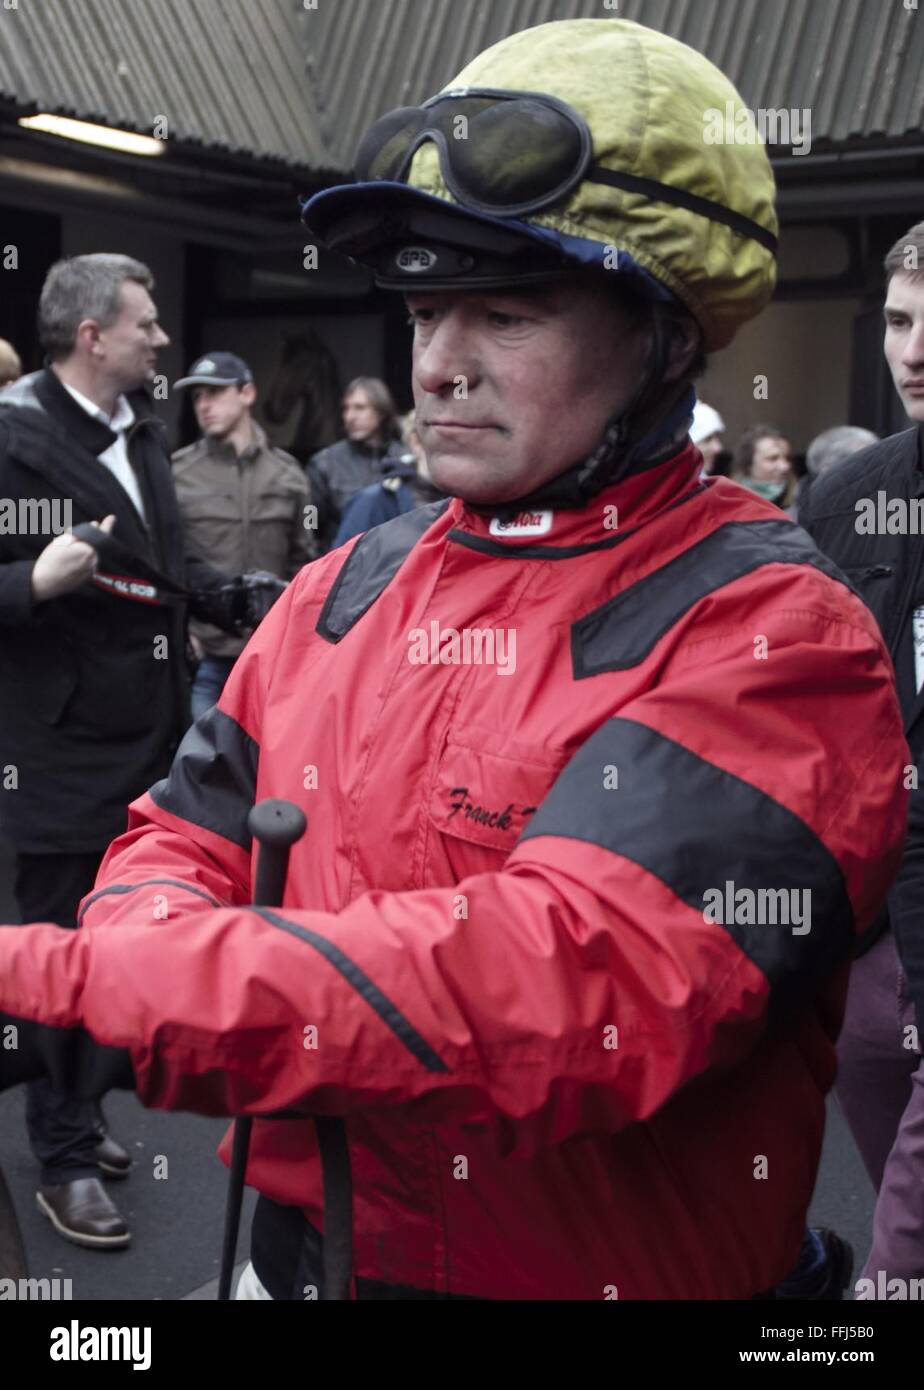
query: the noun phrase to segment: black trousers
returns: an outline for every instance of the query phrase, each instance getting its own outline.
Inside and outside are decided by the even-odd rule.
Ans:
[[[26,1121],[31,1149],[41,1168],[41,1184],[56,1185],[87,1177],[99,1177],[100,1171],[95,1161],[94,1150],[99,1141],[103,1117],[98,1102],[80,1101],[58,1091],[44,1078],[26,1083]],[[72,929],[76,928],[76,912],[81,899],[92,887],[105,849],[90,853],[17,854],[15,869],[15,892],[23,923],[47,921]]]

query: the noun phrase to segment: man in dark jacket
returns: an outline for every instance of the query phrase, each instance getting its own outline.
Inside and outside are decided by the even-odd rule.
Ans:
[[[307,467],[313,502],[317,506],[319,545],[322,555],[333,547],[345,506],[363,489],[379,481],[383,475],[384,462],[391,452],[399,453],[394,402],[384,382],[373,377],[358,377],[348,385],[343,398],[343,419],[346,438],[314,455]]]
[[[123,548],[178,584],[206,590],[224,584],[226,576],[200,562],[186,560],[163,426],[153,415],[143,387],[154,375],[157,351],[168,343],[149,293],[154,283],[146,265],[119,255],[87,255],[60,262],[49,271],[39,305],[39,330],[52,365],[10,386],[0,401],[0,493],[8,505],[0,530],[0,616],[5,654],[0,669],[0,825],[15,851],[15,890],[23,921],[42,918],[75,927],[77,903],[92,887],[105,847],[125,826],[127,804],[165,772],[189,720],[184,606],[123,574],[107,573],[94,546],[74,536],[69,528],[104,518],[103,527]],[[37,1203],[63,1236],[81,1245],[104,1249],[128,1244],[130,1231],[100,1182],[100,1171],[112,1177],[127,1175],[130,1156],[105,1133],[98,1107],[69,1098],[42,1079],[29,1084],[27,1119],[32,1150],[43,1168]]]
[[[924,548],[921,538],[924,514],[921,427],[924,422],[924,273],[913,270],[924,253],[924,222],[905,234],[886,257],[885,354],[912,428],[865,449],[814,482],[799,519],[821,548],[836,562],[876,615],[894,663],[910,753],[904,777],[911,794],[908,837],[900,875],[874,928],[864,938],[853,972],[839,1051],[839,1097],[877,1193],[873,1247],[857,1291],[859,1297],[899,1296],[888,1282],[924,1275],[924,1065],[921,1059],[924,1020],[924,787],[918,786],[924,757]]]
[[[345,508],[334,543],[335,549],[355,536],[418,507],[443,499],[444,494],[431,479],[424,449],[416,430],[415,412],[411,411],[401,422],[406,452],[383,462],[383,478],[358,492]]]

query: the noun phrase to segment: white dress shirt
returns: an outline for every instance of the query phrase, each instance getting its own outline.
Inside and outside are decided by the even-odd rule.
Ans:
[[[98,455],[99,461],[108,468],[127,494],[141,517],[145,518],[144,508],[138,480],[129,460],[125,433],[135,420],[134,413],[125,396],[121,394],[117,399],[115,412],[111,418],[93,402],[67,383],[61,382],[76,402],[90,415],[100,421],[117,434],[117,439],[108,449]]]
[[[920,692],[924,678],[924,608],[919,607],[913,612],[912,628],[914,648],[916,690]]]

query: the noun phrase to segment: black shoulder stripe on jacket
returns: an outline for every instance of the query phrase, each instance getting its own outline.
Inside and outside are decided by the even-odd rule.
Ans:
[[[566,767],[520,837],[521,842],[546,834],[596,844],[636,863],[660,879],[681,900],[719,924],[766,977],[771,987],[771,1007],[776,1011],[807,992],[832,966],[852,953],[855,919],[841,870],[834,856],[806,823],[767,794],[638,721],[613,718],[598,729]]]
[[[218,908],[225,905],[201,887],[171,878],[156,878],[141,881],[131,884],[122,884],[110,885],[92,893],[84,902],[77,919],[78,927],[82,924],[84,916],[94,902],[108,895],[125,895],[143,888],[161,886],[171,886],[182,890],[205,901],[211,906]]]
[[[699,601],[721,587],[771,563],[811,565],[850,588],[847,579],[800,528],[787,521],[724,524],[694,546],[574,623],[571,636],[573,676],[581,679],[609,671],[627,670],[643,661],[666,632]]]
[[[365,972],[338,947],[327,938],[312,930],[289,920],[266,908],[254,908],[258,915],[275,926],[284,930],[315,948],[363,998],[394,1034],[423,1066],[429,1072],[448,1072],[449,1068],[393,1002],[379,989]]]
[[[181,742],[167,777],[150,788],[150,795],[158,806],[173,815],[215,833],[249,851],[253,841],[247,824],[249,812],[254,804],[259,747],[237,722],[215,706],[191,727]]]
[[[415,509],[371,529],[357,543],[340,571],[323,607],[316,628],[320,636],[333,643],[338,642],[367,611],[394,577],[403,562],[418,540],[450,504],[448,498]]]

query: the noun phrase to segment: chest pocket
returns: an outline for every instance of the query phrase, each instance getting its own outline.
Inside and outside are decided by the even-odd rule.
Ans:
[[[889,621],[889,610],[895,606],[895,566],[885,563],[842,568],[845,577],[876,618],[883,633],[889,633],[891,625]]]
[[[252,500],[250,513],[252,521],[291,524],[295,514],[295,493],[278,491],[261,493]]]
[[[431,827],[450,842],[460,841],[508,856],[566,760],[565,750],[543,749],[516,743],[503,734],[468,727],[462,733],[450,732],[440,758],[431,793],[429,813]],[[467,871],[477,871],[481,860],[465,867]]]
[[[230,489],[178,491],[180,506],[184,519],[188,521],[210,520],[229,521],[240,521],[241,506],[238,494]]]

